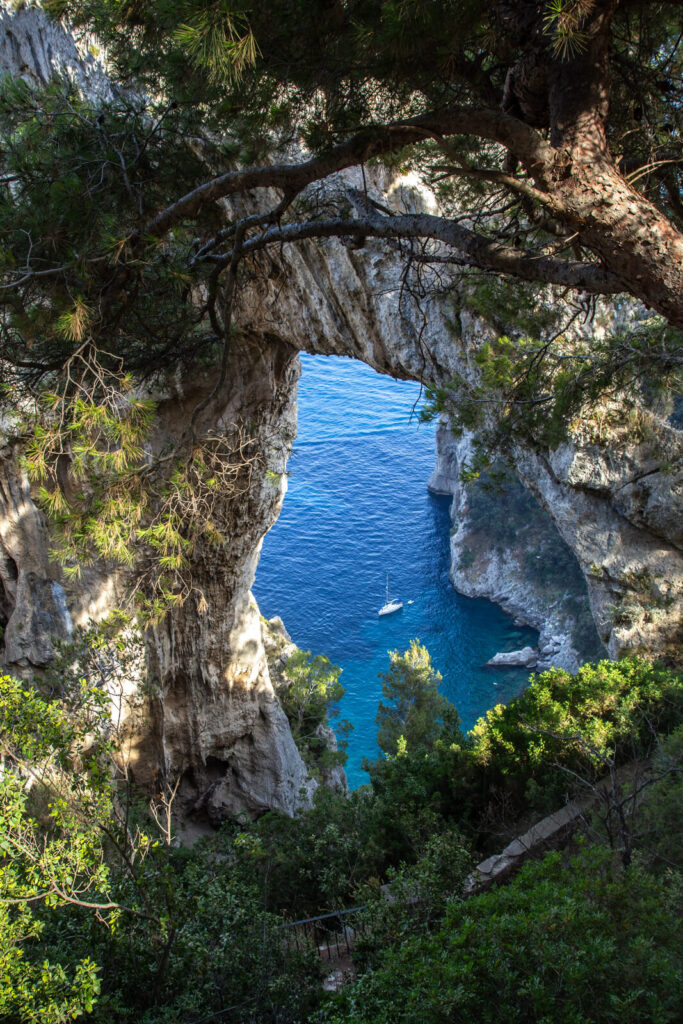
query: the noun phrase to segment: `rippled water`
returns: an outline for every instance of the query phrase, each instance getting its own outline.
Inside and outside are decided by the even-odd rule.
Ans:
[[[460,597],[449,584],[449,499],[430,495],[426,485],[435,461],[434,426],[418,425],[411,414],[420,397],[419,385],[384,378],[361,363],[334,357],[302,357],[303,372],[299,388],[299,433],[289,464],[289,487],[280,518],[265,540],[253,592],[264,616],[280,615],[297,646],[327,655],[343,669],[342,680],[346,690],[340,713],[355,725],[349,741],[347,773],[352,787],[368,780],[360,765],[363,756],[377,756],[375,717],[382,686],[377,674],[389,668],[388,650],[407,648],[412,637],[427,645],[434,664],[443,676],[442,690],[457,707],[467,729],[486,709],[519,693],[528,676],[524,670],[490,670],[481,667],[498,650],[512,650],[537,640],[536,631],[518,627],[492,603]],[[403,611],[378,619],[377,610],[384,603],[386,572],[390,575],[391,594],[405,601]]]

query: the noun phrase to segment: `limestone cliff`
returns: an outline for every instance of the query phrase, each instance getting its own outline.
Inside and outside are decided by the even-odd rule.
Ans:
[[[194,591],[182,605],[171,609],[160,624],[148,630],[148,672],[159,688],[151,709],[152,728],[141,743],[139,763],[149,771],[160,765],[171,778],[182,776],[180,794],[183,806],[205,811],[213,822],[242,810],[255,813],[274,807],[290,812],[309,799],[312,786],[271,683],[262,641],[259,611],[250,592],[264,534],[277,518],[284,492],[286,461],[295,431],[296,389],[299,367],[293,350],[281,342],[264,347],[258,339],[245,339],[233,348],[226,389],[214,427],[220,433],[228,430],[231,424],[251,422],[253,438],[262,458],[246,493],[233,497],[226,495],[221,513],[225,544],[198,551],[191,563]],[[184,429],[199,396],[188,389],[169,398],[158,410],[165,439]]]
[[[644,408],[627,412],[615,403],[609,408],[600,408],[573,422],[569,440],[553,451],[537,446],[518,446],[514,454],[515,472],[549,517],[561,539],[574,554],[586,582],[588,597],[599,637],[612,658],[629,649],[660,657],[677,657],[683,608],[683,554],[679,529],[683,518],[683,433]],[[253,284],[242,307],[242,324],[267,323],[271,332],[303,351],[352,356],[393,377],[414,379],[436,390],[459,374],[473,379],[477,372],[475,354],[491,330],[465,306],[454,312],[452,298],[456,284],[440,272],[438,279],[422,275],[420,299],[415,300],[404,286],[406,271],[393,252],[370,240],[360,252],[330,240],[324,244],[307,242],[285,251]],[[434,199],[409,181],[394,180],[384,171],[374,177],[375,195],[386,205],[431,207]],[[351,173],[345,176],[354,187],[358,184]],[[567,648],[567,665],[573,657]]]
[[[150,787],[180,777],[177,808],[214,822],[239,811],[255,814],[274,807],[289,813],[308,801],[315,783],[309,778],[272,685],[262,641],[259,611],[250,593],[263,535],[276,519],[284,493],[286,461],[295,431],[298,364],[294,350],[278,342],[264,348],[259,341],[245,338],[232,354],[229,381],[214,425],[220,432],[236,422],[253,421],[255,441],[262,457],[247,494],[234,499],[226,494],[221,512],[228,540],[221,547],[197,552],[192,563],[193,592],[181,606],[171,609],[161,623],[146,632],[147,665],[138,684],[144,689],[146,710],[132,725],[130,768],[140,784]],[[125,602],[126,580],[113,566],[99,565],[75,586],[67,584],[50,560],[47,523],[31,498],[29,485],[8,448],[0,465],[2,590],[5,636],[3,663],[14,672],[43,668],[53,656],[53,638],[68,639],[73,625],[99,617]],[[183,429],[192,410],[206,391],[207,383],[184,383],[159,403],[154,443],[162,447]]]
[[[258,332],[245,332],[240,344],[233,346],[224,389],[211,404],[210,430],[227,434],[235,424],[248,423],[259,460],[246,494],[225,495],[220,511],[227,540],[223,545],[195,553],[191,567],[193,594],[146,634],[146,664],[131,686],[142,694],[142,710],[130,718],[131,769],[142,786],[157,787],[180,778],[176,808],[214,822],[239,811],[255,814],[274,807],[290,814],[308,801],[315,786],[298,752],[271,681],[262,640],[259,611],[250,592],[263,536],[277,518],[286,483],[285,466],[296,428],[296,383],[299,371],[296,349],[275,337],[265,342]],[[78,586],[68,585],[49,557],[50,541],[46,520],[32,499],[29,485],[17,462],[11,422],[4,424],[4,446],[0,463],[0,614],[4,628],[3,666],[14,672],[32,673],[50,663],[55,641],[69,639],[73,626],[97,619],[126,602],[129,581],[119,568],[101,563],[84,571]],[[111,98],[111,87],[87,40],[78,45],[61,27],[49,21],[38,7],[1,3],[0,8],[0,69],[41,85],[56,71],[69,74],[91,97]],[[213,376],[189,381],[171,371],[165,392],[159,395],[152,445],[158,452],[185,430],[191,412],[213,386]]]
[[[518,451],[515,465],[522,480],[552,517],[560,533],[574,551],[586,579],[594,620],[611,658],[633,649],[675,660],[680,659],[683,615],[683,556],[681,530],[683,519],[683,433],[653,413],[640,409],[625,416],[622,409],[609,404],[573,426],[568,442],[549,452]]]
[[[86,95],[109,101],[117,93],[98,58],[99,50],[95,40],[85,37],[76,42],[59,24],[46,17],[38,5],[8,0],[0,0],[0,70],[15,77],[20,77],[38,86],[47,84],[56,73],[71,78]]]
[[[539,658],[535,667],[539,671],[554,665],[575,673],[581,662],[605,656],[591,614],[585,580],[573,552],[561,539],[551,520],[528,491],[509,473],[502,484],[484,480],[463,484],[461,474],[472,454],[472,438],[467,433],[457,439],[445,422],[437,429],[437,463],[429,485],[434,492],[452,495],[450,548],[451,554],[450,577],[455,588],[466,596],[491,599],[517,620],[539,629]]]
[[[4,631],[4,662],[21,671],[44,666],[53,657],[53,639],[69,640],[73,626],[63,587],[53,575],[49,565],[47,524],[32,501],[29,484],[17,464],[14,445],[8,443],[0,453],[0,624]]]

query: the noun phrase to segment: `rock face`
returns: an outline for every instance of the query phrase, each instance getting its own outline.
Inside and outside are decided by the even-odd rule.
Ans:
[[[454,438],[445,425],[437,434],[437,466],[429,485],[436,490],[452,494],[451,576],[457,589],[469,596],[481,596],[496,601],[509,612],[541,630],[539,669],[550,663],[575,672],[578,662],[600,654],[587,617],[589,607],[600,639],[611,658],[630,650],[675,660],[680,654],[683,601],[683,555],[680,537],[683,514],[683,434],[661,418],[641,409],[634,421],[613,405],[574,425],[570,440],[552,452],[517,448],[514,468],[522,484],[536,498],[555,530],[529,531],[529,516],[513,519],[516,510],[501,503],[499,514],[515,524],[516,536],[497,546],[477,544],[480,527],[471,514],[477,500],[471,485],[463,486],[458,476],[471,451],[471,437]],[[541,585],[545,573],[528,572],[529,554],[546,568],[547,586]],[[482,555],[468,562],[468,550]],[[575,573],[577,565],[586,583]],[[533,543],[523,533],[533,533]],[[484,530],[490,537],[491,523]]]
[[[502,487],[480,482],[462,483],[461,473],[472,454],[472,437],[466,434],[456,439],[446,423],[441,423],[437,431],[437,464],[428,485],[434,492],[452,495],[451,514],[452,526],[450,542],[451,556],[450,576],[455,588],[466,596],[491,599],[517,620],[539,630],[539,649],[534,667],[540,671],[555,666],[574,673],[583,661],[606,656],[593,623],[585,580],[573,552],[559,535],[551,519],[516,479],[507,479]]]
[[[14,447],[8,444],[0,454],[0,612],[4,633],[4,661],[19,672],[43,667],[53,658],[53,639],[69,640],[73,626],[63,587],[50,571],[48,555],[48,535],[46,523],[32,501],[28,481],[17,465]]]
[[[653,415],[642,414],[642,423],[624,422],[618,410],[607,408],[600,420],[579,424],[570,442],[547,454],[519,451],[516,464],[520,477],[552,517],[560,533],[575,553],[586,579],[595,623],[611,658],[633,649],[673,659],[679,658],[683,636],[683,554],[680,531],[683,520],[683,433]]]
[[[612,408],[594,410],[573,424],[571,440],[554,451],[518,446],[514,459],[516,475],[547,515],[548,539],[543,545],[550,560],[561,551],[563,566],[569,553],[586,580],[550,601],[519,581],[512,559],[490,557],[486,576],[469,586],[460,576],[456,585],[465,593],[499,600],[507,610],[542,630],[540,667],[554,663],[573,671],[586,655],[599,656],[605,649],[612,658],[629,649],[664,658],[680,657],[680,623],[683,618],[683,555],[679,533],[683,515],[683,433],[651,413]],[[475,355],[492,330],[466,307],[452,311],[458,284],[441,267],[438,277],[423,276],[419,303],[405,289],[404,269],[393,252],[371,239],[358,251],[332,239],[321,243],[305,242],[265,264],[242,302],[242,324],[268,323],[271,331],[304,352],[352,356],[395,378],[416,380],[437,391],[457,375],[475,381],[478,373]],[[436,211],[435,198],[412,179],[397,179],[379,168],[368,180],[369,192],[383,204],[394,209]],[[440,443],[438,464],[430,486],[454,494],[455,466],[462,464],[463,452]],[[329,190],[361,187],[360,175],[351,170],[329,182]],[[574,598],[577,607],[568,615],[567,600]],[[633,429],[632,414],[639,419],[638,431]],[[599,640],[587,615],[590,608]]]
[[[227,494],[222,514],[230,526],[224,546],[196,552],[191,569],[196,591],[147,636],[146,717],[135,728],[132,766],[140,781],[150,785],[180,777],[180,807],[214,821],[239,810],[254,814],[272,806],[290,813],[310,799],[312,787],[275,693],[264,650],[259,614],[250,592],[263,536],[277,518],[284,490],[286,460],[295,430],[296,351],[343,355],[361,359],[380,372],[439,388],[456,374],[476,374],[474,355],[487,328],[466,308],[453,313],[446,298],[456,283],[425,273],[423,298],[416,304],[404,287],[404,268],[394,252],[372,241],[358,251],[333,240],[324,244],[305,242],[280,254],[262,255],[235,317],[243,339],[233,347],[225,385],[209,427],[221,433],[235,423],[250,423],[263,458],[246,494],[236,502]],[[643,439],[586,433],[554,452],[518,451],[517,468],[520,479],[536,495],[582,567],[600,634],[613,655],[625,647],[641,646],[656,654],[667,649],[681,605],[680,434],[659,424]],[[52,655],[52,637],[67,638],[73,622],[102,615],[119,603],[126,582],[110,566],[96,566],[77,591],[66,586],[49,560],[47,527],[13,458],[10,430],[0,467],[2,615],[5,621],[5,666],[25,672],[45,664]],[[52,67],[68,61],[90,91],[105,88],[90,56],[83,56],[57,26],[47,26],[39,9],[1,4],[0,16],[5,42],[0,45],[0,67],[41,82]],[[177,435],[216,376],[200,381],[178,381],[158,409],[157,444]],[[369,189],[388,207],[436,211],[435,199],[410,178],[395,179],[388,171],[375,170]],[[564,650],[563,631],[554,627],[542,640],[542,657]],[[330,191],[362,186],[360,173],[352,172],[329,181]],[[452,467],[447,470],[443,458],[439,475],[455,479]]]
[[[528,588],[516,595],[510,592],[511,562],[502,567],[490,560],[491,576],[478,592],[507,602],[506,607],[534,625],[546,627],[540,640],[548,661],[574,670],[580,659],[571,622],[580,622],[584,645],[599,654],[601,641],[612,658],[629,649],[659,657],[676,658],[683,610],[683,556],[679,531],[683,516],[683,434],[653,414],[640,410],[640,434],[634,431],[623,409],[600,409],[573,425],[571,440],[554,451],[518,446],[514,459],[517,476],[545,512],[555,528],[549,550],[563,551],[563,564],[570,549],[584,577],[599,642],[593,638],[584,596],[573,587],[568,595],[579,603],[572,617],[547,605],[531,609]],[[242,306],[243,324],[264,320],[292,345],[309,352],[352,356],[393,377],[415,379],[437,390],[458,374],[471,378],[477,371],[474,357],[489,329],[466,309],[447,319],[448,306],[435,281],[418,307],[402,292],[400,267],[392,253],[371,242],[358,252],[331,240],[322,245],[309,242],[286,251],[279,266],[259,278]],[[375,180],[376,195],[384,203],[430,209],[431,197],[414,188],[407,198],[405,187],[380,174]],[[441,459],[431,486],[446,491],[438,482],[448,476],[453,487],[452,467],[463,455],[453,450],[444,463]]]
[[[160,765],[168,778],[182,777],[179,793],[183,807],[206,814],[213,823],[242,810],[254,815],[274,807],[290,813],[310,799],[313,788],[272,685],[262,641],[259,611],[250,592],[264,534],[278,516],[284,492],[286,462],[295,432],[296,414],[295,398],[299,367],[293,349],[275,342],[266,348],[247,338],[233,347],[227,385],[214,426],[220,434],[231,424],[252,421],[256,446],[264,461],[252,477],[248,492],[233,498],[226,494],[221,512],[226,540],[221,546],[195,552],[192,563],[193,594],[179,607],[172,608],[159,625],[148,630],[148,673],[157,690],[151,705],[151,728],[141,740],[137,760],[139,778],[146,782]],[[163,439],[182,431],[203,392],[186,389],[161,404],[158,415]]]
[[[0,0],[0,68],[4,73],[23,78],[32,84],[45,86],[56,73],[70,77],[84,93],[97,99],[110,100],[116,92],[97,57],[99,51],[95,41],[85,37],[78,43],[57,23],[48,19],[40,8],[29,3],[19,3]]]
[[[263,459],[247,493],[233,500],[226,494],[222,515],[230,525],[226,544],[196,553],[191,567],[194,590],[182,606],[171,609],[161,624],[147,631],[146,679],[140,679],[147,713],[135,716],[130,741],[130,767],[139,784],[149,788],[180,778],[177,808],[182,812],[214,823],[240,811],[255,815],[273,807],[290,814],[309,802],[316,784],[308,775],[271,682],[261,634],[260,615],[250,591],[264,534],[277,518],[285,488],[285,466],[296,427],[296,383],[300,370],[294,349],[276,342],[267,347],[246,338],[234,348],[228,377],[230,381],[214,423],[219,432],[235,422],[258,422],[254,437]],[[53,655],[53,638],[69,639],[72,626],[103,615],[121,603],[126,581],[107,566],[99,566],[75,588],[64,583],[56,566],[50,564],[48,529],[9,448],[0,464],[0,548],[2,552],[2,607],[6,621],[3,663],[13,672],[43,667]],[[183,430],[193,408],[206,392],[207,384],[185,385],[159,404],[155,443],[162,446]]]

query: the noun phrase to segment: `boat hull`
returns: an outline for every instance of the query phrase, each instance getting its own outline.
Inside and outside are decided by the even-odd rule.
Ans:
[[[399,602],[391,602],[382,607],[378,612],[379,617],[390,615],[395,613],[399,611],[403,608],[403,601]]]

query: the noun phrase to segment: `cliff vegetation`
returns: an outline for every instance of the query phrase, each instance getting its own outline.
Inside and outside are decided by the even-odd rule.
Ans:
[[[392,660],[377,721],[390,753],[369,766],[371,783],[349,795],[320,788],[310,809],[296,818],[272,812],[255,821],[234,820],[189,848],[177,845],[173,791],[161,789],[146,804],[126,773],[126,734],[97,673],[125,663],[128,645],[118,632],[98,633],[81,641],[91,653],[91,675],[66,671],[70,653],[45,693],[9,677],[0,679],[0,732],[4,768],[0,785],[0,965],[0,1021],[179,1022],[440,1021],[466,1011],[473,1021],[676,1021],[682,982],[676,906],[681,893],[680,848],[671,826],[680,812],[682,679],[679,674],[635,660],[584,666],[575,677],[556,669],[534,678],[520,699],[494,709],[466,736],[459,730],[457,713],[437,694],[427,652],[417,644]],[[581,808],[569,850],[542,856],[501,887],[469,896],[472,865],[541,814],[562,805],[568,793]],[[354,907],[341,932],[343,942],[353,936],[353,972],[337,995],[326,993],[321,984],[333,965],[318,953],[320,940],[290,922]],[[310,680],[316,682],[320,667],[309,663]]]

